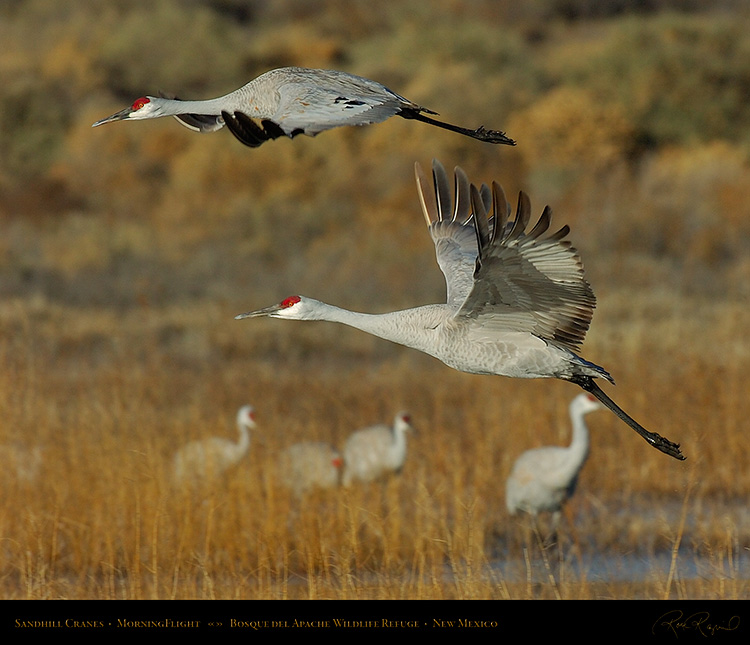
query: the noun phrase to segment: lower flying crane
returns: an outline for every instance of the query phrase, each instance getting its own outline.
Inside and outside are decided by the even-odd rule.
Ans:
[[[608,371],[577,354],[589,326],[595,305],[594,292],[584,276],[581,258],[567,240],[568,225],[550,234],[551,210],[546,206],[537,222],[527,230],[531,210],[529,198],[521,192],[514,221],[509,219],[511,208],[500,185],[493,181],[492,187],[471,185],[462,169],[454,170],[455,201],[451,199],[450,181],[441,163],[433,161],[433,181],[429,183],[418,163],[415,170],[423,210],[447,287],[447,302],[382,314],[356,313],[299,295],[288,297],[278,304],[236,316],[242,318],[266,316],[300,320],[322,320],[338,322],[432,355],[456,370],[476,374],[489,374],[520,378],[556,378],[574,383],[587,391],[657,449],[677,459],[684,459],[678,444],[644,428],[613,402],[595,381],[600,378],[614,382]]]

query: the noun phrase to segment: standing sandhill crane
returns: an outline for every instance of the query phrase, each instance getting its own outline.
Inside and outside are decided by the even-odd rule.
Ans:
[[[437,261],[446,279],[448,302],[382,314],[366,314],[349,311],[296,294],[275,305],[235,316],[239,319],[262,316],[302,320],[324,320],[338,322],[432,355],[456,370],[477,374],[492,374],[524,378],[557,378],[574,383],[591,393],[653,446],[678,459],[684,459],[678,445],[644,428],[625,413],[601,389],[594,380],[600,377],[614,383],[608,372],[576,354],[590,324],[596,299],[584,276],[581,258],[565,238],[570,228],[566,225],[555,233],[545,235],[551,222],[551,209],[546,206],[538,222],[527,232],[531,205],[525,193],[520,193],[515,220],[509,222],[510,208],[500,184],[474,186],[458,166],[455,170],[455,206],[451,208],[450,184],[444,167],[434,160],[432,191],[418,162],[415,167],[423,212],[436,248]]]
[[[405,461],[406,455],[406,432],[413,431],[410,416],[404,412],[399,412],[395,417],[392,426],[381,424],[364,428],[353,433],[347,440],[343,448],[344,466],[342,481],[344,486],[348,486],[356,480],[367,482],[374,480],[385,474],[400,471]]]
[[[336,449],[324,442],[301,442],[293,445],[283,451],[280,461],[280,474],[282,480],[297,496],[316,488],[326,489],[338,486],[343,463],[341,455]]]
[[[557,525],[562,506],[574,493],[577,483],[578,476],[588,456],[589,450],[589,433],[583,416],[604,406],[590,393],[581,393],[571,401],[569,411],[573,431],[571,444],[567,447],[547,446],[525,451],[516,461],[506,484],[506,506],[512,516],[522,511],[535,516],[543,512],[553,513],[553,525]]]
[[[299,134],[314,136],[325,130],[341,126],[357,126],[381,122],[394,115],[427,123],[489,143],[515,145],[514,141],[501,132],[480,127],[473,130],[435,120],[425,114],[438,114],[403,97],[377,82],[341,71],[286,67],[268,71],[242,87],[222,97],[200,101],[184,101],[172,98],[148,96],[140,97],[129,107],[94,123],[92,127],[119,120],[132,120],[174,116],[186,127],[198,132],[214,132],[226,125],[232,134],[245,145],[256,148],[266,141],[285,135],[291,138]]]
[[[238,410],[236,420],[239,437],[238,443],[224,438],[214,437],[189,443],[179,450],[174,457],[174,482],[180,484],[199,483],[203,481],[217,477],[231,467],[235,465],[247,454],[250,444],[249,430],[256,427],[254,408],[248,404]]]

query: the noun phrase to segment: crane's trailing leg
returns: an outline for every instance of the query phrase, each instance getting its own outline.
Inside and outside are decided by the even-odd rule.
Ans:
[[[397,113],[401,118],[417,120],[477,139],[481,141],[497,144],[503,144],[515,146],[516,141],[506,136],[504,132],[493,130],[488,130],[481,126],[474,130],[457,126],[431,118],[420,112],[414,109],[404,108]]]
[[[686,460],[685,456],[681,453],[679,444],[674,443],[656,433],[649,432],[628,415],[613,402],[596,383],[592,377],[583,375],[578,375],[568,379],[594,396],[603,404],[639,434],[651,445],[661,451],[679,460]]]

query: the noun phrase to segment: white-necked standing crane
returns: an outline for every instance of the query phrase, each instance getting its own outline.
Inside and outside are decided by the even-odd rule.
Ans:
[[[573,495],[577,484],[578,476],[589,454],[589,433],[584,418],[586,414],[602,408],[602,403],[589,393],[581,393],[572,400],[569,406],[569,413],[573,431],[570,445],[566,447],[558,446],[546,446],[529,450],[521,454],[515,462],[506,484],[506,506],[511,516],[523,511],[533,516],[544,512],[553,514],[553,525],[557,525],[563,504]]]
[[[490,143],[515,145],[514,141],[501,132],[480,127],[473,130],[436,120],[426,114],[438,114],[399,95],[378,82],[341,71],[288,67],[268,71],[235,91],[212,100],[184,101],[174,98],[147,96],[139,98],[130,106],[108,117],[95,122],[92,127],[119,120],[134,120],[173,116],[190,129],[200,132],[213,132],[226,126],[239,141],[251,147],[258,147],[267,140],[285,136],[292,138],[300,134],[314,136],[323,131],[340,126],[358,126],[381,122],[393,116],[417,120]]]
[[[174,458],[173,479],[176,484],[198,484],[217,477],[240,462],[249,451],[250,443],[250,430],[256,427],[254,407],[245,404],[237,411],[236,422],[239,438],[237,442],[224,438],[214,437],[189,443],[177,451]]]
[[[551,211],[547,206],[535,225],[529,231],[530,199],[521,191],[514,221],[508,221],[511,210],[501,186],[495,182],[476,188],[458,166],[455,170],[455,202],[452,206],[450,182],[443,166],[436,159],[433,163],[433,181],[429,183],[418,162],[415,166],[421,204],[447,286],[447,302],[382,314],[356,313],[299,295],[288,297],[278,304],[235,316],[239,319],[263,316],[301,320],[324,320],[338,322],[432,355],[456,370],[477,374],[491,374],[524,378],[557,378],[574,383],[592,394],[655,448],[678,459],[684,459],[678,445],[642,427],[615,404],[594,381],[599,377],[614,382],[607,371],[577,355],[590,323],[595,305],[594,293],[584,276],[582,262],[576,250],[564,239],[570,230],[567,225],[550,235]]]
[[[311,442],[296,443],[283,451],[279,461],[280,467],[280,478],[285,485],[293,491],[297,496],[314,489],[328,489],[337,487],[340,482],[343,462],[341,454],[332,446],[324,442]]]
[[[343,448],[344,471],[341,481],[345,487],[356,481],[369,482],[389,473],[399,473],[405,461],[407,450],[407,432],[413,432],[411,417],[407,412],[399,412],[395,417],[392,425],[380,424],[357,430],[349,436]]]

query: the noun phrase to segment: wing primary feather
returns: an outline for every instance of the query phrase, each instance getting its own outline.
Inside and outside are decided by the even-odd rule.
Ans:
[[[257,137],[261,143],[273,137],[264,129],[265,128],[260,126],[248,116],[242,112],[237,111],[234,115],[236,121],[244,132],[248,132]]]
[[[489,241],[489,231],[487,215],[487,210],[483,199],[479,189],[473,184],[471,184],[471,196],[473,215],[475,223],[474,228],[477,236],[478,254],[477,258],[480,262],[484,250]]]
[[[469,180],[462,168],[456,166],[454,170],[455,186],[455,205],[453,217],[453,221],[463,224],[467,222],[471,217],[471,194]]]
[[[494,215],[493,220],[492,239],[496,238],[498,231],[503,232],[507,223],[508,203],[504,190],[500,184],[493,181],[492,186],[492,194],[493,202],[492,206]]]
[[[480,189],[480,193],[483,205],[486,212],[491,212],[492,204],[492,197],[491,190],[489,186],[483,183]]]
[[[518,238],[524,231],[529,221],[531,208],[529,198],[527,194],[522,191],[519,192],[519,196],[515,219],[512,227],[506,238],[506,239],[511,240]]]
[[[549,206],[546,205],[537,223],[527,235],[528,238],[534,239],[540,236],[548,229],[551,222],[552,211]]]
[[[558,241],[563,239],[570,231],[570,227],[566,224],[560,229],[555,233],[545,238],[550,241]]]
[[[258,125],[249,117],[241,112],[237,112],[233,115],[225,111],[222,111],[222,116],[226,125],[232,134],[242,143],[250,147],[258,147],[272,136]]]
[[[432,225],[433,222],[437,221],[437,205],[433,188],[428,184],[428,180],[419,162],[415,162],[415,174],[421,208],[428,227]]]
[[[450,186],[447,174],[443,165],[435,158],[432,166],[433,172],[434,188],[438,206],[438,217],[441,221],[448,218],[448,215],[451,211],[451,196],[449,186]]]
[[[286,135],[283,129],[275,122],[269,119],[264,119],[261,123],[263,130],[271,139],[275,139]]]

